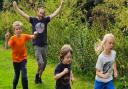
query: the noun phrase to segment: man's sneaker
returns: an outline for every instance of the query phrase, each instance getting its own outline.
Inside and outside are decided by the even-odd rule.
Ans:
[[[35,76],[35,84],[38,84],[39,83],[38,79],[39,81],[39,74],[38,72]]]
[[[41,83],[42,83],[42,80],[39,76],[38,82]]]

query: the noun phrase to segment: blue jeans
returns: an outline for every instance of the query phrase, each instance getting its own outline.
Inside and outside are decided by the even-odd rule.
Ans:
[[[110,81],[106,83],[97,81],[98,80],[95,80],[94,87],[94,89],[114,89],[114,87],[113,80]]]
[[[25,60],[21,62],[20,63],[14,62],[13,63],[14,71],[15,73],[13,81],[13,89],[16,89],[18,82],[20,74],[20,70],[22,74],[22,83],[23,89],[28,89],[28,85],[27,72],[26,65],[27,61]]]

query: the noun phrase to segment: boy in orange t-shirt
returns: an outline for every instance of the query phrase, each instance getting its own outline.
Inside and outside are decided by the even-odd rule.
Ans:
[[[34,35],[22,34],[22,23],[20,21],[16,21],[13,23],[14,35],[9,39],[8,44],[11,48],[12,50],[12,58],[14,70],[15,73],[13,83],[13,89],[16,89],[18,82],[20,74],[20,70],[22,74],[22,83],[23,89],[28,89],[28,85],[27,72],[26,66],[27,60],[27,53],[25,45],[26,42],[32,39],[34,39],[37,33],[36,31]]]

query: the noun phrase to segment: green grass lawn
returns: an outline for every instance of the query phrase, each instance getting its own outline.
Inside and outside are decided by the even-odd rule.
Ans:
[[[54,86],[55,88],[54,72],[55,67],[55,63],[52,63],[49,58],[48,60],[48,63],[42,77],[43,83],[41,84],[36,84],[34,83],[34,79],[37,67],[37,66],[36,62],[34,58],[29,56],[28,59],[27,65],[28,81],[29,89],[55,89]],[[7,50],[0,46],[0,89],[12,89],[12,84],[14,72],[11,58],[11,51],[9,50]],[[76,78],[76,76],[74,73],[75,80],[73,84],[71,84],[72,88],[73,89],[93,89],[93,81],[95,80],[91,80],[90,82],[90,78],[86,76],[79,77],[81,76],[78,73]],[[117,81],[116,83],[115,81],[115,88],[117,89],[120,89],[120,86],[117,85],[120,85],[122,83]],[[20,78],[17,89],[22,89],[21,80],[21,76]],[[116,87],[118,86],[119,87],[118,88]]]
[[[44,74],[43,72],[42,80],[43,78],[43,83],[41,84],[35,84],[34,81],[34,77],[36,72],[37,66],[35,59],[31,57],[28,57],[27,68],[28,77],[28,81],[29,89],[56,89],[54,88],[55,84],[55,81],[53,77],[54,73],[55,64],[50,62],[49,63],[50,59],[49,59],[48,64],[46,68]],[[6,50],[0,46],[0,89],[12,89],[12,83],[14,72],[13,72],[14,70],[13,69],[11,57],[11,52],[10,50]],[[72,89],[93,89],[93,81],[90,81],[92,82],[86,80],[86,79],[79,78],[75,76],[75,80],[72,86]],[[16,89],[22,89],[21,80],[21,76],[18,84],[18,88]]]

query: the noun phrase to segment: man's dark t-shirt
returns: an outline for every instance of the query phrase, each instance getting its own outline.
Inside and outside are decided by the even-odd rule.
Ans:
[[[71,89],[70,84],[70,76],[71,68],[71,64],[66,64],[60,63],[56,66],[55,73],[54,72],[55,75],[60,73],[66,68],[68,68],[69,72],[56,81],[56,89]]]
[[[41,20],[39,20],[35,17],[29,17],[30,21],[30,22],[32,25],[32,31],[33,33],[38,30],[38,31],[41,30],[40,34],[39,32],[37,37],[34,41],[33,39],[33,45],[40,46],[41,47],[45,45],[47,45],[47,26],[50,21],[50,17],[46,17]]]

